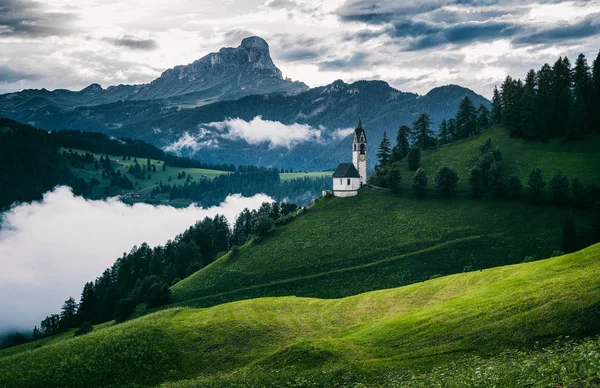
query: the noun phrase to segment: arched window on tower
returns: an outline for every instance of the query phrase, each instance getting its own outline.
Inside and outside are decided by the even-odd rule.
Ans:
[[[365,144],[361,144],[360,147],[360,154],[365,154],[366,152],[366,148]]]
[[[354,144],[354,151],[357,151],[357,146],[358,145]]]

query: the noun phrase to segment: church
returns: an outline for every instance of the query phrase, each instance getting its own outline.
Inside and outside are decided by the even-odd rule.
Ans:
[[[360,120],[354,132],[352,144],[352,163],[340,163],[333,174],[333,194],[338,197],[349,197],[357,195],[359,188],[367,183],[367,143],[366,134]]]

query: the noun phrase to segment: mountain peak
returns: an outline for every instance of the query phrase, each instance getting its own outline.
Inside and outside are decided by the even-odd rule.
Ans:
[[[242,41],[240,46],[245,48],[249,50],[253,50],[251,49],[269,52],[269,48],[268,44],[263,38],[256,36],[249,36],[251,37],[244,38]]]

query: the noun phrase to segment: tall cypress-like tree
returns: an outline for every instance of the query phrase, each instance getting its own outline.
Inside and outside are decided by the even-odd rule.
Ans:
[[[398,130],[396,141],[396,146],[393,147],[392,152],[392,162],[400,161],[405,158],[408,154],[410,148],[409,143],[410,128],[406,125],[402,125]]]
[[[573,76],[574,89],[573,90],[573,104],[571,112],[571,117],[568,135],[569,138],[574,139],[580,138],[585,134],[590,132],[591,128],[591,114],[592,110],[589,105],[590,103],[592,87],[592,79],[587,61],[584,55],[580,54],[576,61]]]
[[[431,125],[432,123],[430,115],[426,113],[422,113],[419,117],[413,124],[414,146],[423,150],[433,148],[436,144],[436,140],[434,132],[431,129]]]
[[[81,297],[79,305],[77,312],[79,322],[93,322],[96,314],[96,293],[94,285],[92,282],[87,282],[84,286]]]
[[[476,133],[477,127],[477,111],[471,100],[467,95],[462,100],[459,106],[456,116],[457,136],[460,140],[468,137]]]
[[[76,315],[78,306],[74,298],[71,297],[65,301],[61,309],[60,318],[60,323],[61,327],[66,329],[76,327],[78,326],[77,319]]]
[[[378,161],[378,169],[385,167],[390,161],[391,157],[391,153],[390,142],[387,137],[387,133],[385,130],[383,137],[378,149],[377,155]]]
[[[492,102],[492,121],[494,124],[498,124],[502,122],[502,106],[501,97],[497,87],[494,87]]]

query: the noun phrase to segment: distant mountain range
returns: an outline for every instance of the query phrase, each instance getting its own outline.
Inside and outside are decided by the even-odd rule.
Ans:
[[[101,132],[117,136],[143,139],[161,147],[180,152],[208,163],[228,163],[273,166],[303,170],[328,169],[349,158],[350,137],[348,129],[354,127],[360,116],[365,126],[369,142],[370,166],[374,164],[376,148],[386,129],[392,139],[401,124],[410,125],[422,111],[431,114],[435,127],[443,119],[454,115],[462,98],[468,95],[476,105],[490,103],[485,98],[468,89],[453,85],[438,87],[423,96],[399,91],[382,81],[360,81],[349,84],[339,80],[328,85],[309,89],[305,84],[284,79],[281,72],[272,62],[267,42],[258,37],[248,37],[236,48],[224,48],[187,65],[167,70],[156,80],[144,85],[120,85],[104,89],[94,84],[78,92],[63,90],[32,90],[0,95],[0,115],[49,130],[76,129]]]

